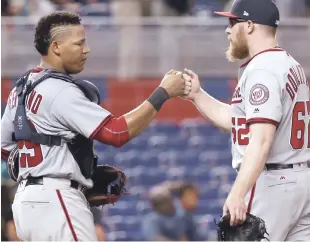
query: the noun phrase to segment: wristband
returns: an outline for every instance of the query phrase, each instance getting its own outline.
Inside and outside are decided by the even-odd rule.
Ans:
[[[164,103],[165,101],[169,99],[169,96],[167,92],[164,88],[160,87],[157,87],[150,97],[146,100],[150,103],[151,103],[156,110],[159,111],[161,107]]]

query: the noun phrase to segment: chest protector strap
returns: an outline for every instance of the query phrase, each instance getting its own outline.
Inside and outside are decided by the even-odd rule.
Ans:
[[[37,74],[34,78],[33,82],[27,81],[31,72],[30,70],[21,78],[16,82],[16,94],[18,98],[18,104],[14,121],[14,132],[12,136],[14,141],[23,140],[27,140],[33,143],[49,146],[61,146],[62,142],[62,138],[59,136],[48,135],[37,132],[30,124],[26,115],[25,101],[27,97],[35,87],[45,80],[49,78],[59,79],[68,82],[75,84],[84,94],[89,100],[98,104],[100,103],[100,95],[97,87],[90,82],[83,80],[75,80],[69,75],[62,73],[60,73],[50,69],[46,69]],[[74,158],[78,163],[82,173],[87,179],[92,175],[93,167],[96,163],[97,158],[93,152],[93,141],[88,139],[80,134],[78,134],[73,140],[67,143],[69,149]]]

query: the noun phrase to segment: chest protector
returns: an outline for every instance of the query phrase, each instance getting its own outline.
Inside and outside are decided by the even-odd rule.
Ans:
[[[26,115],[25,102],[26,98],[37,85],[49,78],[59,79],[76,85],[91,102],[100,103],[100,96],[98,88],[93,84],[85,80],[75,80],[69,75],[49,69],[45,69],[39,73],[33,78],[33,82],[27,81],[31,72],[30,70],[16,82],[16,94],[18,98],[18,103],[14,121],[14,127],[13,140],[17,141],[20,140],[26,140],[36,144],[40,144],[48,146],[59,146],[63,145],[63,139],[59,136],[47,135],[42,133],[38,133],[30,124]],[[93,141],[78,133],[72,140],[65,142],[69,150],[79,166],[82,174],[86,179],[90,178],[93,174],[97,165],[97,157],[94,152],[93,145]]]

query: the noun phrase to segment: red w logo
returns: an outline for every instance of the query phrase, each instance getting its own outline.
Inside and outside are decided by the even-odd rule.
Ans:
[[[281,175],[280,180],[284,180],[285,178],[286,177],[282,176]]]

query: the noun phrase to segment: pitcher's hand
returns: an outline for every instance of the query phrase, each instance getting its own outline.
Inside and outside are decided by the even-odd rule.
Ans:
[[[195,99],[202,90],[201,87],[198,75],[192,71],[187,69],[184,69],[185,74],[183,74],[184,78],[186,79],[190,79],[191,81],[191,88],[190,92],[186,95],[183,95],[182,98],[189,100],[194,101]]]
[[[191,80],[184,80],[182,72],[178,71],[177,71],[173,69],[166,74],[162,80],[159,87],[163,87],[167,92],[170,98],[180,96],[187,95],[190,93],[191,89]]]
[[[245,221],[246,217],[247,208],[245,203],[244,198],[236,196],[230,193],[223,207],[223,216],[227,215],[229,212],[230,216],[230,225],[233,226],[240,224],[241,224]]]

